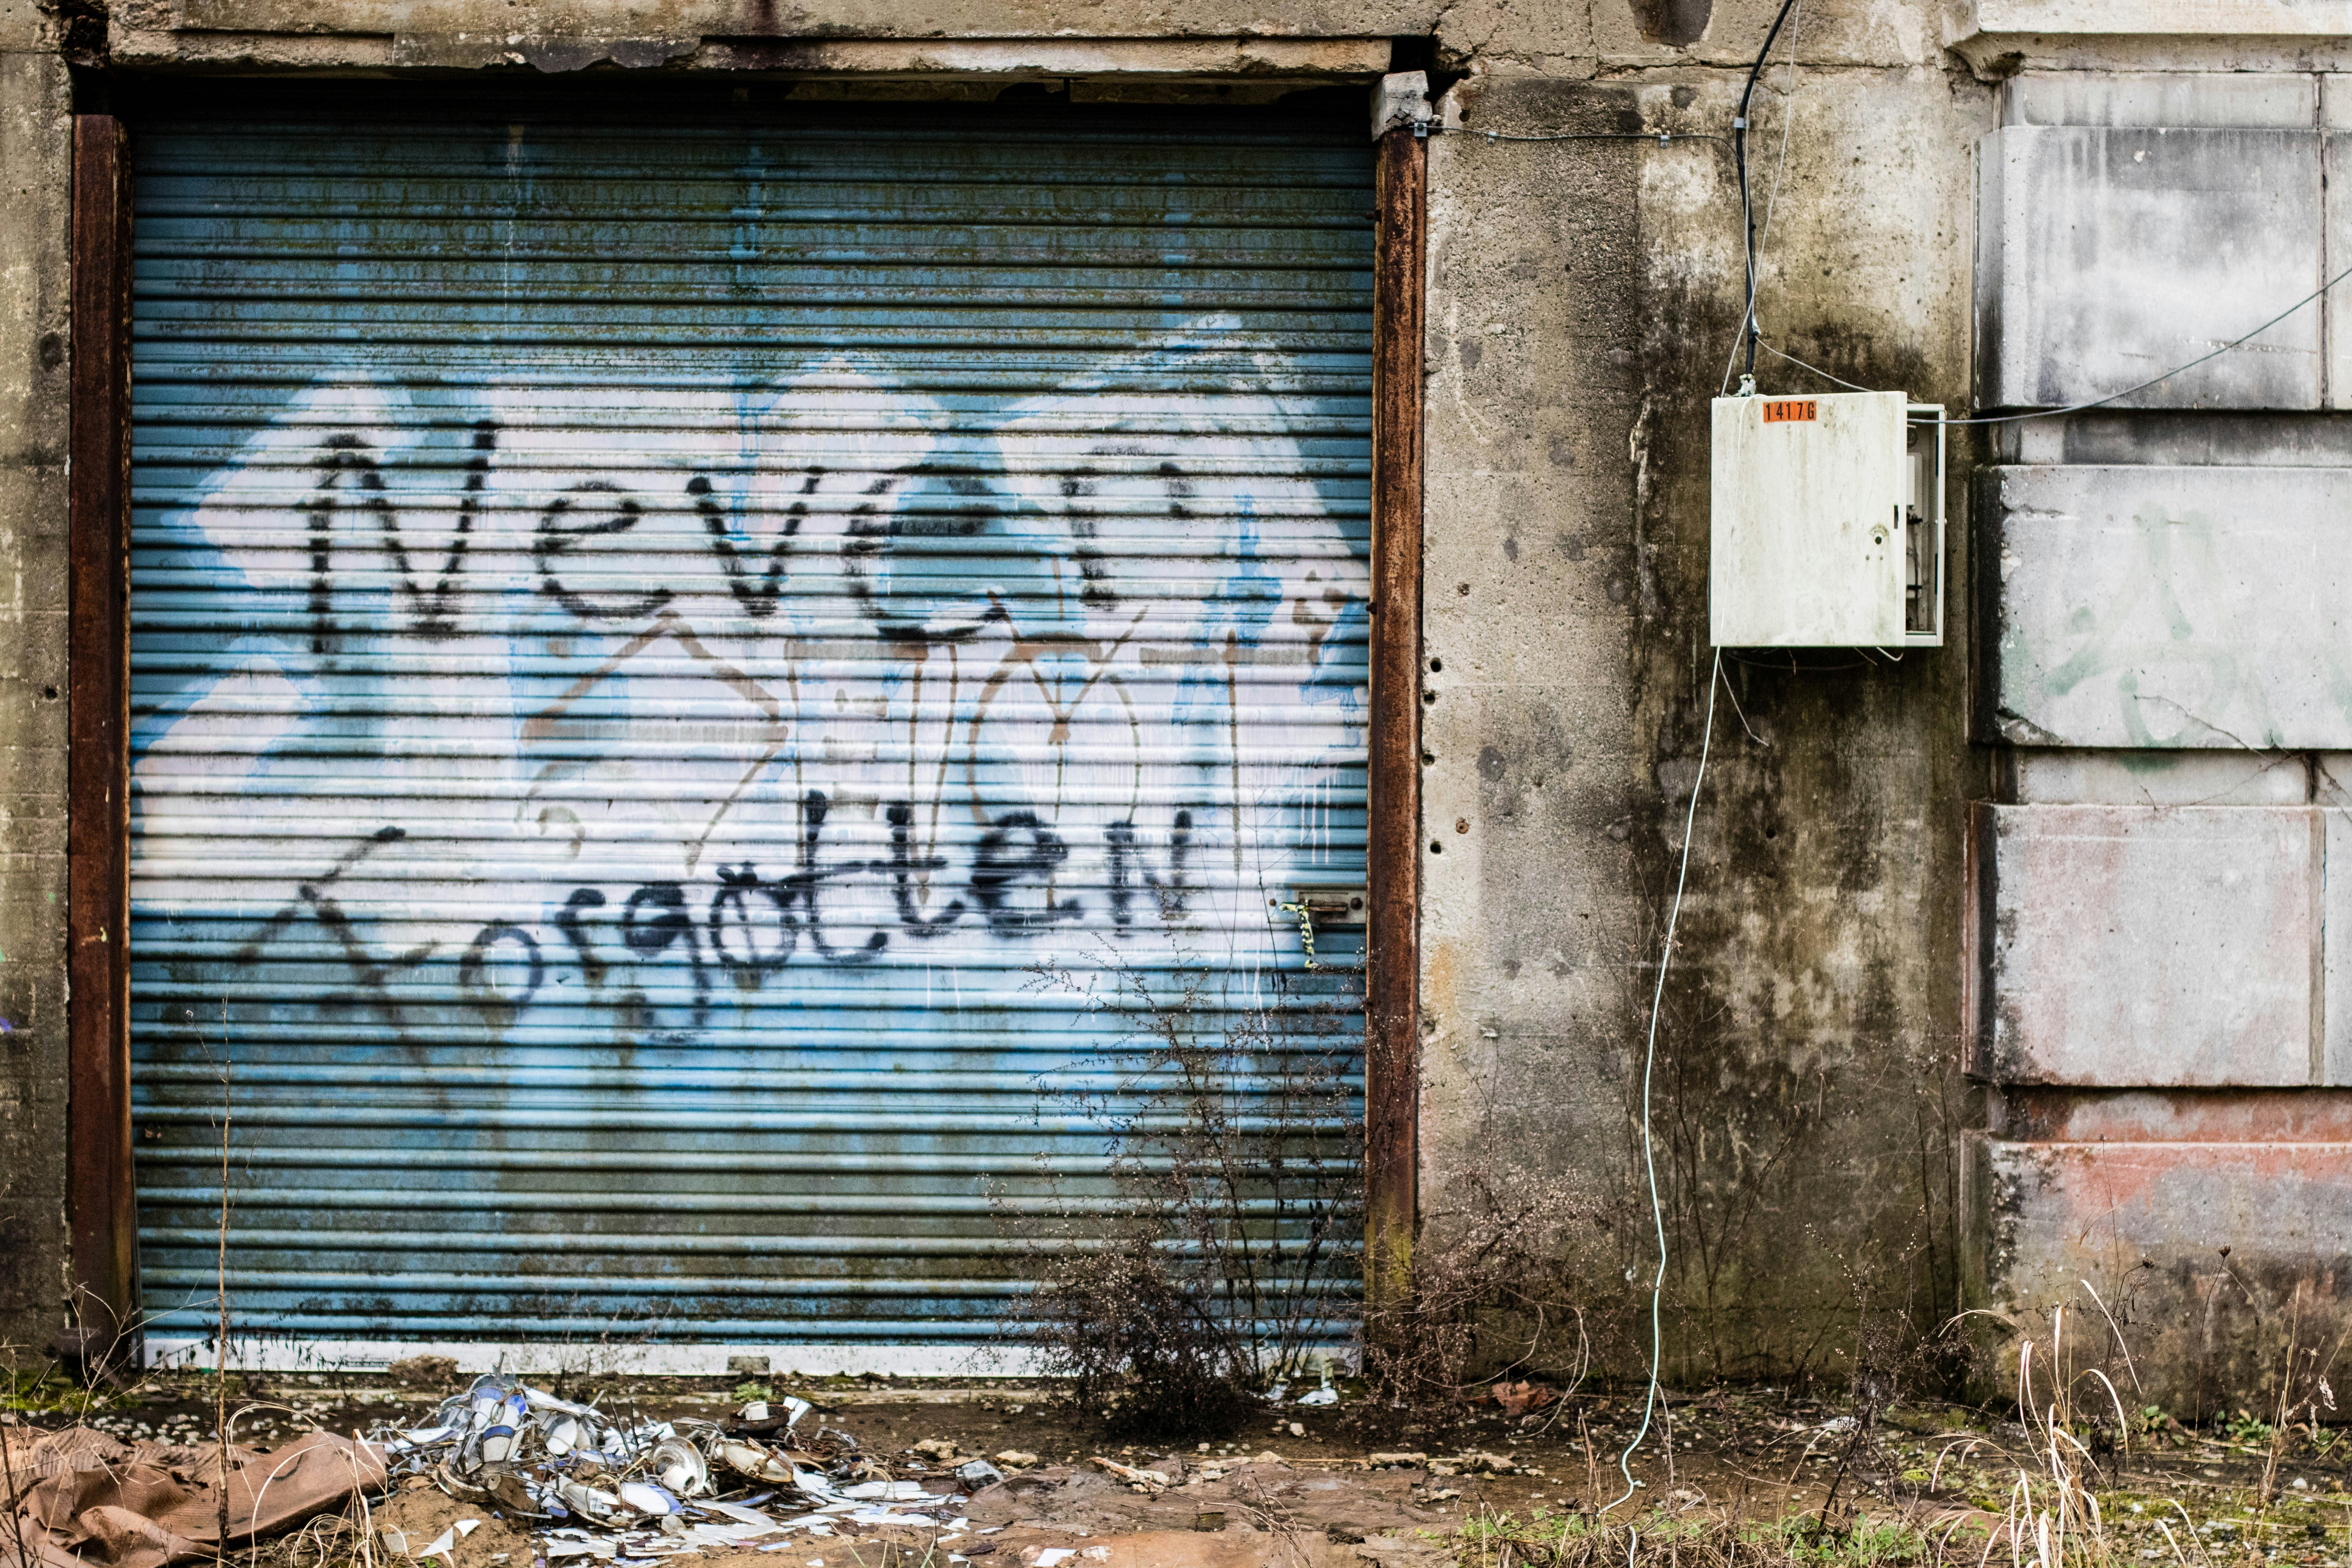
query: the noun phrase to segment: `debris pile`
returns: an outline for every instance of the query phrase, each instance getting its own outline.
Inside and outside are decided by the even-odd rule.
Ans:
[[[814,1407],[794,1397],[746,1404],[726,1421],[629,1421],[501,1375],[488,1375],[441,1405],[430,1424],[416,1427],[380,1427],[367,1436],[383,1449],[394,1478],[422,1478],[459,1501],[493,1509],[531,1532],[544,1559],[638,1559],[716,1551],[782,1551],[797,1541],[836,1534],[845,1526],[907,1526],[955,1532],[968,1527],[961,1513],[967,1491],[1003,1479],[985,1460],[964,1464],[949,1489],[934,1492],[923,1482],[896,1479],[861,1453],[856,1437],[826,1426],[803,1438],[799,1427]],[[437,1556],[431,1543],[383,1542],[395,1552]]]

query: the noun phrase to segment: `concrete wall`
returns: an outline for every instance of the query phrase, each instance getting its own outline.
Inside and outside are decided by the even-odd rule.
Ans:
[[[1255,99],[1427,62],[1448,89],[1430,151],[1423,1186],[1430,1223],[1457,1226],[1478,1173],[1550,1172],[1578,1198],[1580,1297],[1609,1372],[1638,1368],[1652,1251],[1641,1116],[1651,994],[1704,751],[1687,886],[1657,1032],[1651,1130],[1668,1231],[1669,1376],[1833,1374],[1861,1360],[1924,1378],[1918,1331],[1979,1300],[2032,1327],[2095,1266],[2126,1258],[2159,1348],[2138,1366],[2204,1398],[2263,1375],[2260,1332],[2201,1340],[2180,1325],[2231,1276],[2273,1302],[2338,1279],[2348,1191],[2324,937],[2336,754],[2352,752],[2331,640],[2350,438],[2336,422],[2352,340],[2332,310],[2295,321],[2272,347],[2113,411],[1954,438],[1948,645],[1940,649],[1727,655],[1715,683],[1706,631],[1708,405],[1733,372],[1743,269],[1727,125],[1773,0],[1607,0],[1527,8],[1494,0],[1328,0],[898,5],[888,0],[114,0],[100,64],[152,73],[777,70],[805,74],[808,92],[991,95],[1022,81],[1091,98]],[[1752,109],[1766,340],[1836,377],[1952,407],[2093,396],[2231,336],[2346,261],[2342,221],[2320,198],[2352,37],[2345,6],[2231,7],[2226,31],[2192,0],[1812,0]],[[50,25],[22,3],[1,13],[0,150],[21,220],[6,230],[5,426],[12,846],[0,931],[7,1054],[0,1332],[37,1342],[60,1321],[60,710],[39,697],[60,658],[62,372],[63,68]],[[2235,943],[2234,991],[2127,994],[2131,967],[2210,961],[2212,936]],[[2083,908],[2106,911],[2114,1006],[2067,1010],[2084,961],[2062,939]],[[2167,898],[2190,848],[2210,858],[2229,897]],[[1769,352],[1756,367],[1767,392],[1832,387]],[[2167,229],[2246,237],[2182,268]],[[1963,1060],[1979,1017],[2024,1032]],[[1999,963],[1965,936],[2009,922]]]
[[[67,69],[54,26],[29,0],[0,5],[0,193],[10,216],[0,227],[0,757],[5,757],[6,789],[0,796],[0,1355],[16,1346],[45,1351],[64,1323],[66,1266],[64,1124],[66,1103],[65,931],[66,519],[68,232],[70,156]]]
[[[1727,72],[1660,64],[1630,81],[1475,75],[1448,100],[1467,132],[1432,148],[1427,624],[1429,678],[1426,890],[1424,1192],[1438,1215],[1462,1169],[1526,1161],[1568,1173],[1608,1226],[1587,1275],[1616,1367],[1637,1366],[1643,1298],[1654,1257],[1638,1133],[1645,1021],[1706,715],[1707,414],[1734,346],[1741,286],[1736,182],[1723,142],[1488,143],[1476,134],[1651,126],[1709,132],[1728,123],[1740,82]],[[1951,647],[1892,662],[1871,654],[1745,656],[1726,661],[1676,952],[1660,1024],[1653,1128],[1669,1226],[1670,1371],[1677,1377],[1775,1375],[1843,1363],[1862,1315],[1956,1309],[1953,1154],[1971,1111],[1954,1059],[1960,805],[1968,793],[1963,629]],[[1774,342],[1852,381],[1957,405],[1968,366],[1968,151],[1992,109],[1990,89],[1943,68],[1925,38],[1817,18],[1800,38],[1806,61],[1765,263],[1764,317]],[[1786,109],[1776,71],[1758,112],[1768,182]],[[1823,390],[1824,384],[1767,357],[1759,368],[1767,390]],[[1732,14],[1709,37],[1752,51],[1767,20]]]

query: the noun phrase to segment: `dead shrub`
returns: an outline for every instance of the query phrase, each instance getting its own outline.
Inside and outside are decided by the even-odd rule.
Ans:
[[[1078,1116],[1104,1129],[1106,1172],[1087,1189],[1049,1171],[1041,1184],[1045,1198],[997,1194],[1000,1227],[1023,1239],[1024,1271],[1040,1283],[1000,1325],[1000,1336],[1027,1342],[1048,1367],[1074,1379],[1077,1398],[1128,1433],[1175,1438],[1230,1430],[1263,1384],[1298,1375],[1352,1339],[1360,1279],[1361,1007],[1352,978],[1328,971],[1235,975],[1209,965],[1143,970],[1112,949],[1098,967],[1080,973],[1051,964],[1036,970],[1038,987],[1076,999],[1111,1038],[1066,1080],[1090,1087],[1045,1093],[1060,1116]]]
[[[1365,1317],[1365,1373],[1375,1408],[1410,1408],[1435,1399],[1456,1400],[1475,1384],[1532,1378],[1565,1393],[1581,1382],[1594,1359],[1594,1345],[1582,1298],[1597,1238],[1603,1232],[1601,1206],[1567,1177],[1518,1172],[1502,1180],[1482,1165],[1447,1172],[1429,1188],[1433,1197],[1404,1289],[1370,1304]]]
[[[1223,1436],[1235,1427],[1247,1406],[1244,1384],[1250,1361],[1235,1328],[1171,1278],[1167,1253],[1157,1237],[1141,1232],[1106,1250],[1073,1253],[1054,1261],[1033,1301],[1043,1371],[1071,1379],[1073,1399],[1083,1408],[1099,1411],[1112,1432],[1180,1439]]]

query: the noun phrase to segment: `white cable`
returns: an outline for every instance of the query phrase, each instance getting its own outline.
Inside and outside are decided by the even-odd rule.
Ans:
[[[1654,1163],[1652,1116],[1652,1082],[1659,1017],[1688,869],[1696,815],[1709,755],[1717,691],[1721,680],[1721,653],[1718,647],[1713,658],[1700,759],[1688,805],[1679,866],[1662,950],[1648,1028],[1643,1084],[1642,1131],[1645,1169],[1658,1245],[1658,1264],[1651,1295],[1653,1342],[1643,1414],[1641,1426],[1620,1457],[1621,1472],[1629,1484],[1625,1493],[1597,1511],[1606,1512],[1630,1499],[1637,1488],[1630,1470],[1630,1458],[1646,1436],[1655,1409],[1662,1356],[1661,1297],[1669,1258]]]

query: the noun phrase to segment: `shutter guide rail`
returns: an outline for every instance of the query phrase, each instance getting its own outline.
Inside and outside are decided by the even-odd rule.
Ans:
[[[68,861],[68,1210],[73,1260],[69,1358],[98,1365],[137,1357],[138,1265],[131,1153],[131,1072],[129,1044],[129,858],[127,559],[129,510],[131,206],[122,122],[110,114],[73,116],[69,485],[67,858]]]

